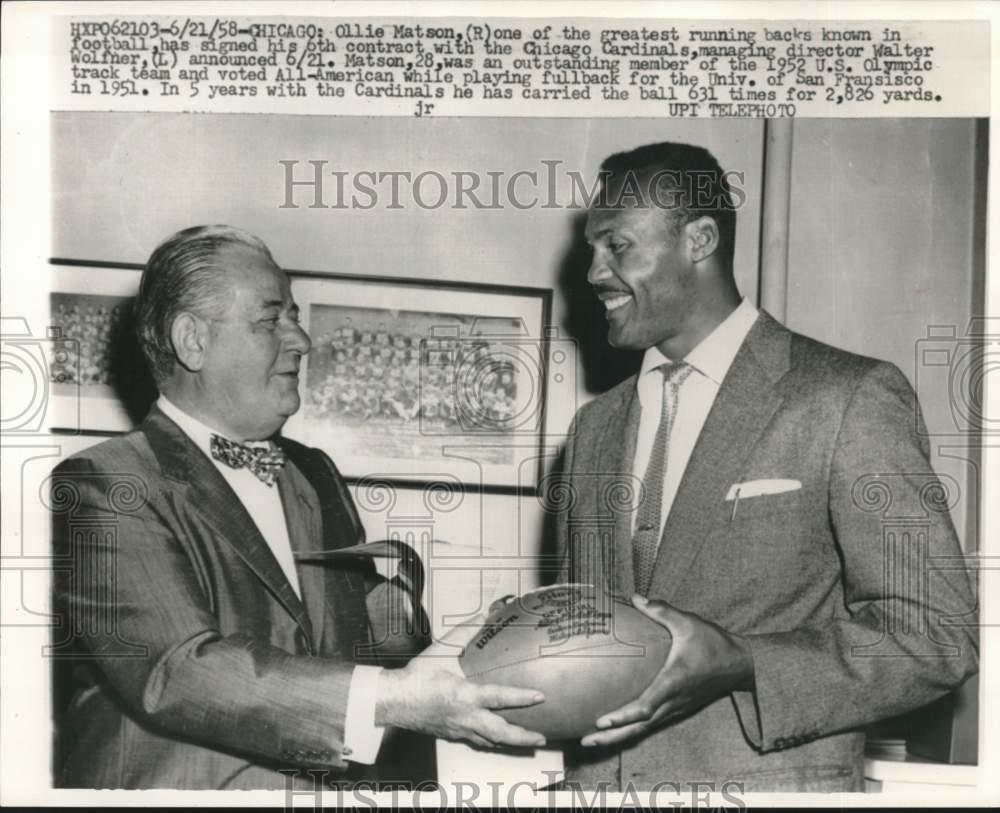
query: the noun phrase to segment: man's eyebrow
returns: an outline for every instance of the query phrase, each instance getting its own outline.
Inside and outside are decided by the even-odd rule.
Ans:
[[[261,303],[261,312],[267,311],[273,308],[275,309],[282,310],[287,305],[287,300],[281,299],[269,299],[271,300],[266,300]],[[293,301],[287,308],[288,311],[296,314],[300,312],[300,308],[298,304]]]
[[[276,308],[280,310],[284,303],[283,300],[277,299],[270,299],[260,302],[259,308],[261,312],[267,311],[273,308]]]
[[[605,226],[596,231],[584,235],[587,242],[592,244],[594,241],[598,240],[605,235],[611,233],[615,230],[613,226]]]

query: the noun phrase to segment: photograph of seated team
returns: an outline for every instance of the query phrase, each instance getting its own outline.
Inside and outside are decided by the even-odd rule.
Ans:
[[[315,356],[310,360],[314,376],[308,390],[314,415],[318,418],[345,419],[357,422],[374,419],[375,423],[397,425],[413,423],[421,412],[429,421],[460,427],[456,406],[456,370],[490,356],[489,341],[470,342],[456,338],[425,338],[426,332],[390,332],[383,326],[375,331],[358,329],[348,320],[331,332],[325,331],[318,336]],[[516,400],[515,371],[512,364],[493,364],[482,385],[483,405],[488,421],[499,425],[512,414]],[[428,369],[425,383],[420,387],[421,363]]]
[[[977,551],[979,483],[975,398],[953,388],[974,362],[984,283],[985,122],[965,119],[755,121],[558,119],[402,119],[254,116],[249,140],[245,116],[53,113],[53,173],[56,196],[52,256],[67,262],[144,265],[163,240],[196,226],[227,224],[239,230],[240,253],[254,246],[247,264],[276,284],[297,377],[281,408],[329,431],[330,446],[276,428],[270,438],[296,467],[331,489],[352,530],[343,543],[382,539],[419,514],[435,537],[495,551],[512,563],[484,596],[484,582],[427,557],[426,594],[406,599],[426,609],[434,632],[444,632],[444,619],[482,611],[503,594],[519,595],[553,580],[598,579],[575,555],[579,516],[552,508],[546,483],[568,482],[585,503],[608,470],[671,495],[647,521],[672,547],[626,527],[613,588],[646,596],[657,624],[682,626],[710,658],[687,678],[696,689],[668,715],[628,708],[581,743],[544,743],[565,756],[565,783],[648,789],[658,781],[737,781],[748,791],[857,791],[865,788],[864,731],[896,719],[891,735],[936,759],[950,749],[921,730],[921,708],[947,697],[953,723],[962,686],[967,707],[978,664],[975,581],[956,569],[922,611],[960,621],[935,628],[935,645],[955,646],[955,658],[923,658],[911,648],[853,667],[847,653],[893,613],[892,601],[867,592],[882,589],[882,548],[864,545],[900,519],[873,496],[885,491],[930,531],[931,553],[955,557]],[[426,665],[425,640],[387,683],[378,662],[354,665],[336,650],[338,696],[327,708],[308,704],[308,687],[291,671],[268,688],[295,687],[282,701],[304,705],[251,731],[243,752],[238,737],[213,725],[213,714],[185,716],[181,728],[111,697],[81,704],[80,686],[56,682],[55,719],[60,732],[56,780],[76,787],[285,787],[280,767],[321,767],[342,783],[408,765],[389,741],[365,754],[356,713],[361,675],[386,691],[361,717],[422,736],[492,745],[541,743],[506,727],[446,725],[456,707],[405,713],[393,701]],[[447,510],[431,511],[424,490],[397,483],[391,501],[371,501],[337,447],[338,435],[359,431],[399,438],[426,428],[462,435],[460,371],[496,355],[494,329],[479,337],[464,314],[324,301],[294,313],[295,272],[413,280],[425,286],[476,283],[551,291],[550,329],[574,348],[572,391],[552,380],[534,394],[541,427],[510,466],[541,456],[545,476],[524,492],[491,490],[467,479]],[[714,161],[726,172],[736,217],[692,216],[679,226],[684,251],[650,243],[646,225],[579,202],[605,166],[652,159],[656,144],[667,153]],[[327,172],[429,171],[442,174],[536,172],[537,187],[505,193],[494,207],[439,205],[317,207],[306,180],[319,159]],[[92,292],[51,294],[52,322],[75,349],[51,361],[52,382],[102,388],[127,399],[134,381],[115,377],[113,343],[129,341],[118,325],[139,318],[130,302],[103,295],[97,278]],[[477,379],[476,407],[486,423],[502,429],[527,397],[516,367],[497,363]],[[670,453],[687,467],[650,474],[655,451],[662,405],[691,392],[706,407],[699,419],[680,411],[689,440],[670,438]],[[121,435],[65,436],[71,470],[96,464]],[[650,364],[683,360],[694,369],[659,386],[656,409],[640,409]],[[261,638],[303,660],[324,649],[301,644],[280,622],[256,616]],[[689,267],[710,269],[687,294],[658,286],[655,269]],[[299,598],[279,556],[271,577],[290,580],[281,602],[303,617],[336,615]],[[854,433],[837,450],[834,478],[822,481],[811,444],[841,444],[837,421]],[[194,703],[244,710],[245,698],[194,691],[176,689]],[[176,414],[161,393],[150,418],[162,430]],[[917,492],[937,477],[943,496],[930,507]],[[115,160],[121,184],[94,182],[108,160]],[[361,599],[335,622],[345,631],[365,611]],[[285,612],[263,588],[240,597]],[[826,556],[814,557],[804,538],[821,533]],[[673,334],[660,323],[668,317],[698,330]],[[287,727],[325,714],[333,721],[296,731]],[[443,456],[425,480],[450,474]],[[457,328],[449,339],[429,332],[443,323]],[[212,692],[228,692],[223,682],[207,676]],[[123,748],[126,729],[143,747]],[[427,779],[436,769],[413,757]],[[690,540],[708,526],[701,550]]]
[[[315,336],[309,360],[306,409],[314,418],[338,423],[400,426],[416,423],[421,416],[432,427],[462,429],[456,404],[457,376],[462,369],[479,368],[475,379],[476,411],[481,427],[501,431],[517,409],[517,369],[512,362],[497,356],[495,325],[454,315],[395,312],[393,330],[386,327],[384,310],[318,305],[313,316]],[[83,387],[127,385],[116,381],[115,348],[130,340],[129,298],[59,292],[51,294],[51,321],[59,337],[54,344],[50,368],[50,383]],[[447,325],[464,326],[465,332],[454,337],[436,337],[431,330]],[[517,338],[517,323],[499,325]]]

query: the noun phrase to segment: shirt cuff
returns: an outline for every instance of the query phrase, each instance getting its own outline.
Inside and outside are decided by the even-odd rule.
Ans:
[[[361,764],[370,765],[375,763],[384,735],[384,727],[375,725],[377,678],[383,668],[374,666],[356,665],[352,674],[349,690],[345,721],[343,755],[344,759]]]

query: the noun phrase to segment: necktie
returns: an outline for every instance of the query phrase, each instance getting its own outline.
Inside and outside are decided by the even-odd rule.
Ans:
[[[270,487],[275,481],[286,460],[284,452],[271,445],[267,447],[255,447],[230,440],[214,433],[210,440],[211,457],[234,469],[247,468],[260,480]]]
[[[634,576],[636,592],[645,596],[649,588],[658,551],[659,543],[664,480],[669,449],[669,435],[677,413],[679,388],[693,370],[690,365],[680,362],[673,364],[665,364],[658,367],[664,378],[663,395],[660,419],[643,482],[644,499],[639,507],[632,543]]]

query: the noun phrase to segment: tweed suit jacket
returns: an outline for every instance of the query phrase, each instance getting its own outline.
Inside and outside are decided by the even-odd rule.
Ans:
[[[57,785],[67,787],[162,788],[285,788],[287,779],[277,769],[322,769],[332,777],[349,775],[343,751],[344,719],[353,666],[373,637],[366,608],[369,568],[298,563],[301,601],[249,515],[218,470],[178,426],[155,407],[136,431],[107,441],[62,462],[53,476],[54,536],[57,558],[56,598],[65,622],[53,649],[58,662],[74,666],[74,694],[65,715],[69,733],[63,761],[54,766]],[[364,541],[364,532],[348,490],[331,460],[321,452],[281,438],[289,459],[277,482],[294,551],[348,546]],[[308,480],[303,470],[323,473],[322,483]]]
[[[708,782],[733,791],[838,791],[863,789],[863,725],[927,704],[960,684],[978,668],[975,601],[941,487],[929,464],[926,435],[913,390],[895,366],[841,351],[791,332],[762,311],[735,357],[695,445],[665,525],[648,596],[696,614],[749,641],[755,665],[755,690],[722,697],[692,715],[614,749],[574,749],[567,754],[567,780],[584,787],[653,789],[660,783]],[[573,496],[557,518],[564,579],[601,583],[626,596],[634,592],[631,543],[631,474],[640,408],[632,377],[583,407],[576,416],[567,447],[562,482]],[[783,492],[727,501],[736,485],[777,478],[801,484]]]

